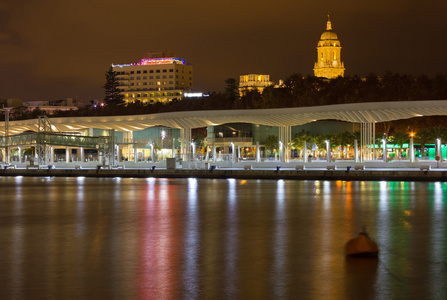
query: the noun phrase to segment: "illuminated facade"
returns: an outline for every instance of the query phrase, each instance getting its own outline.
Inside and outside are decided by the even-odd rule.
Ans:
[[[168,102],[174,99],[183,99],[183,92],[192,90],[193,78],[193,68],[182,59],[161,55],[151,54],[149,58],[142,59],[139,63],[116,65],[112,65],[114,71],[117,72],[117,77],[120,82],[119,88],[123,90],[124,100],[127,103],[133,103],[140,102],[144,104],[149,104],[159,102]]]
[[[341,60],[341,49],[340,42],[336,33],[332,31],[331,22],[328,15],[328,18],[326,30],[321,36],[317,46],[317,61],[314,66],[314,75],[317,77],[322,77],[330,79],[336,78],[340,76],[343,77],[345,69],[342,61]]]
[[[243,96],[245,92],[257,89],[261,95],[264,89],[265,88],[269,86],[272,86],[274,83],[270,81],[269,76],[270,75],[249,74],[247,75],[240,75],[239,90],[240,96]]]

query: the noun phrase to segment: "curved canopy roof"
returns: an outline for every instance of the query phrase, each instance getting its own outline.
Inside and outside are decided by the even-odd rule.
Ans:
[[[405,119],[421,116],[447,115],[447,100],[422,100],[416,101],[381,102],[346,104],[306,107],[269,109],[235,110],[219,110],[176,112],[168,113],[122,116],[79,117],[61,118],[50,118],[51,122],[62,131],[77,131],[89,128],[112,129],[119,131],[136,131],[155,126],[164,126],[174,128],[197,128],[209,126],[215,126],[227,123],[249,123],[272,126],[293,126],[306,124],[314,121],[332,119],[356,123],[371,123]],[[13,135],[26,131],[37,131],[38,119],[15,121],[9,121],[9,134]],[[0,121],[0,135],[4,135],[5,123]]]

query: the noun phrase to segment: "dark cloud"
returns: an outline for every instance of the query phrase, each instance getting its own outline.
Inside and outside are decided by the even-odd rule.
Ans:
[[[400,0],[392,1],[381,0],[368,3],[360,1],[345,1],[342,5],[333,1],[300,1],[296,0],[262,1],[201,1],[101,0],[57,1],[53,0],[17,1],[8,0],[0,5],[0,97],[21,97],[27,100],[51,99],[60,97],[101,98],[104,73],[111,63],[125,63],[136,62],[150,51],[170,51],[194,65],[194,84],[196,89],[205,91],[222,90],[226,78],[248,73],[270,74],[273,80],[284,79],[293,73],[311,74],[316,55],[316,44],[325,27],[327,13],[330,12],[334,30],[338,34],[343,48],[342,55],[347,75],[365,75],[371,72],[382,73],[387,69],[395,72],[433,75],[446,69],[447,63],[443,58],[447,44],[444,34],[446,27],[443,13],[447,8],[446,1],[432,1],[417,2]]]

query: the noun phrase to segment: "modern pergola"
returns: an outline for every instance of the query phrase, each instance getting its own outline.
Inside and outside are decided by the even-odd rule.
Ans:
[[[287,151],[291,140],[291,126],[303,125],[318,120],[338,120],[361,124],[361,147],[367,147],[373,143],[375,134],[375,123],[424,116],[447,115],[447,100],[419,100],[416,101],[377,102],[290,108],[268,109],[224,110],[189,111],[153,114],[120,116],[103,116],[59,118],[51,118],[51,123],[61,131],[66,132],[84,130],[89,128],[112,129],[125,132],[142,130],[154,126],[162,126],[180,129],[180,137],[187,146],[191,141],[191,129],[230,123],[248,123],[279,127],[279,139],[284,147],[284,151]],[[38,122],[36,118],[31,120],[15,121],[9,121],[9,134],[13,135],[28,131],[38,131]],[[0,135],[5,135],[5,122],[0,122]]]

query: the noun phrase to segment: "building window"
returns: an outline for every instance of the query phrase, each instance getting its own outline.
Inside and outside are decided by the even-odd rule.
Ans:
[[[140,77],[136,77],[136,80],[140,80]]]
[[[153,79],[153,76],[149,76],[149,79]]]
[[[143,73],[146,74],[147,74],[147,70],[144,70]]]
[[[153,73],[153,70],[150,70],[150,73]]]
[[[156,73],[160,73],[160,70],[156,70]]]
[[[134,74],[134,71],[131,71],[130,74]]]
[[[165,75],[163,75],[162,78],[165,79],[168,77]]]
[[[156,76],[156,79],[160,79],[160,76]]]
[[[143,80],[146,80],[147,78],[147,76],[143,76]]]
[[[169,72],[173,72],[173,69],[169,69]]]
[[[169,78],[173,78],[173,75],[169,75]]]
[[[134,80],[134,77],[130,77],[130,80]]]
[[[147,82],[144,82],[143,85],[147,85]]]
[[[162,70],[164,74],[165,73],[168,71],[165,69]]]
[[[173,81],[169,81],[169,84],[173,84]]]
[[[140,74],[142,72],[138,71],[137,70],[137,74]]]

